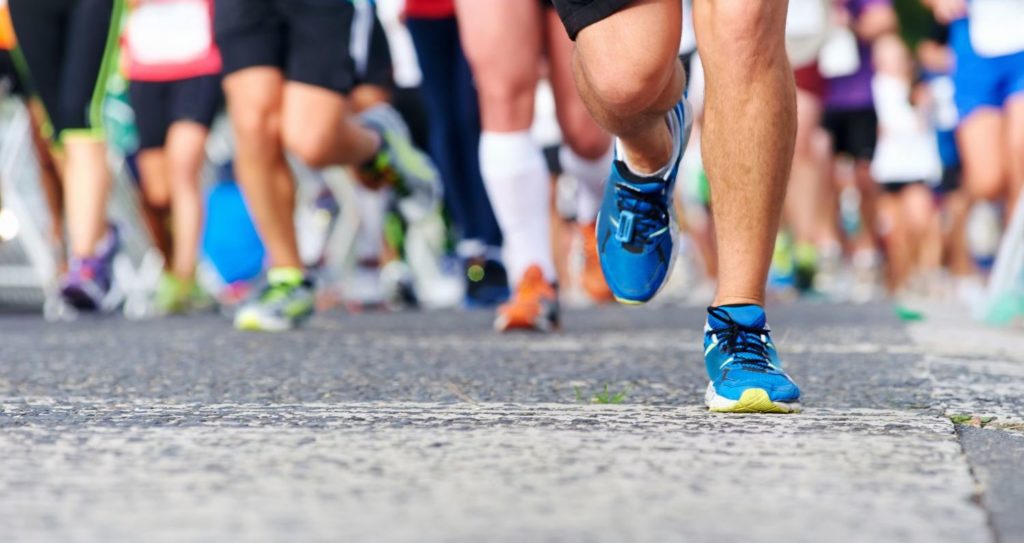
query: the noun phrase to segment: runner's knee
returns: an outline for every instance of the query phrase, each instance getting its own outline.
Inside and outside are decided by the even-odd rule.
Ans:
[[[702,59],[708,64],[716,64],[715,70],[750,72],[774,67],[776,59],[785,59],[784,30],[786,11],[785,3],[772,0],[698,0],[695,10],[698,21],[704,19],[697,37],[701,43]]]
[[[983,165],[977,164],[966,168],[964,179],[964,185],[968,192],[973,198],[985,200],[996,200],[1005,195],[1005,174],[1000,165],[988,163]]]
[[[330,135],[317,130],[303,129],[293,123],[284,127],[283,136],[283,143],[286,150],[308,166],[312,168],[322,168],[330,165],[335,144],[337,140]]]
[[[661,98],[667,84],[671,81],[674,65],[679,62],[674,48],[663,47],[652,51],[632,49],[617,56],[615,62],[611,62],[607,59],[596,59],[592,62],[583,61],[587,81],[591,91],[603,106],[617,116],[627,116],[644,112]]]
[[[281,135],[281,119],[279,107],[269,103],[258,103],[250,106],[233,108],[231,112],[231,116],[239,146],[261,148],[279,146]]]
[[[561,124],[565,144],[569,146],[575,154],[589,160],[594,160],[602,157],[607,154],[611,144],[611,138],[604,130],[598,127],[584,110],[582,116],[574,115],[564,120]]]

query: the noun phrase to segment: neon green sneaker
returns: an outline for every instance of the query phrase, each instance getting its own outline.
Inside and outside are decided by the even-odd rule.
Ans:
[[[156,289],[154,301],[157,311],[161,314],[177,314],[185,312],[187,308],[188,294],[188,285],[182,280],[170,273],[165,272],[161,277]]]
[[[294,329],[307,319],[313,315],[315,307],[315,295],[313,283],[300,268],[274,268],[268,271],[267,284],[238,310],[234,322],[236,329],[248,331],[261,331],[276,332]]]
[[[398,112],[384,103],[360,113],[360,121],[381,136],[382,144],[379,153],[361,169],[362,176],[393,187],[398,198],[397,206],[404,219],[409,222],[416,222],[440,209],[443,194],[440,175],[428,155],[413,145],[408,127]]]
[[[173,274],[165,272],[161,277],[155,293],[154,303],[159,314],[166,315],[187,313],[187,312],[207,309],[211,307],[213,302],[209,295],[193,280],[182,280]]]

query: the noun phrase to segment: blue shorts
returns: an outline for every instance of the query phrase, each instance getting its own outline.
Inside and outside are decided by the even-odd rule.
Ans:
[[[952,23],[950,30],[950,45],[956,54],[957,64],[953,77],[956,90],[955,100],[961,121],[980,108],[987,107],[1001,109],[1010,97],[1024,92],[1024,52],[989,58],[979,56],[974,50],[970,41],[969,24],[966,18]]]
[[[960,166],[960,158],[956,140],[955,131],[950,130],[948,131],[937,131],[937,143],[940,157],[942,163],[945,168],[952,168]]]

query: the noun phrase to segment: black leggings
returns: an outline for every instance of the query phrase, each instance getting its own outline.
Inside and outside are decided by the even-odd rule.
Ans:
[[[95,137],[102,136],[101,108],[107,77],[116,69],[117,25],[122,9],[123,0],[9,0],[11,16],[34,88],[38,93],[47,112],[54,134],[58,141],[70,134],[79,133]]]

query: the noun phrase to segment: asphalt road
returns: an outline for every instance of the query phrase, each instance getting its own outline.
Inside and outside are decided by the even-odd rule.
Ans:
[[[700,407],[704,387],[699,308],[590,309],[571,312],[561,334],[496,336],[491,332],[489,313],[459,312],[319,316],[304,330],[285,335],[242,335],[214,315],[134,323],[112,318],[51,325],[25,315],[0,315],[0,523],[3,541],[637,541],[742,539],[746,541],[1024,541],[1024,352],[1011,332],[976,332],[952,316],[907,328],[884,307],[796,304],[771,309],[771,324],[789,370],[804,389],[805,414],[786,416],[713,416]],[[987,428],[956,427],[951,420],[975,415]],[[606,392],[623,400],[618,406],[593,403]]]

